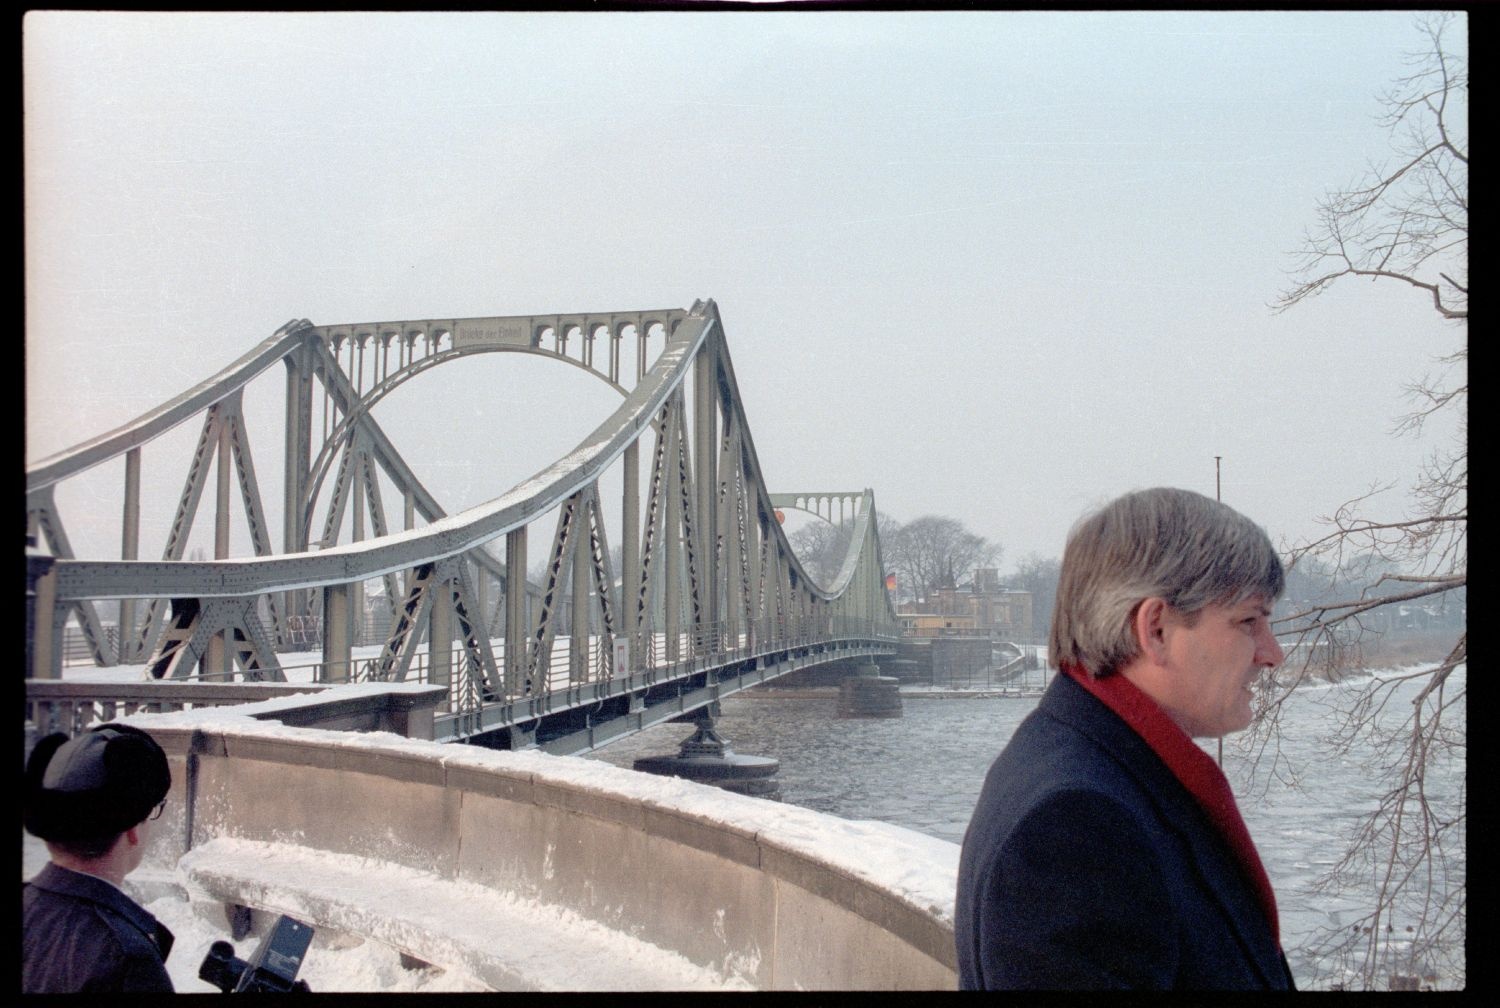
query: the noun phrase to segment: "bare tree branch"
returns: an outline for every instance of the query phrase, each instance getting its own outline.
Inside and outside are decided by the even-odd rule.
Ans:
[[[1432,14],[1422,26],[1429,48],[1415,57],[1417,71],[1397,81],[1385,98],[1386,113],[1381,122],[1394,134],[1395,167],[1373,165],[1362,182],[1328,194],[1316,209],[1317,225],[1306,234],[1295,283],[1272,304],[1279,313],[1320,293],[1345,276],[1400,282],[1430,293],[1435,310],[1446,319],[1461,321],[1467,319],[1467,189],[1467,64],[1445,49],[1445,31],[1452,26],[1453,14]]]
[[[1328,748],[1342,758],[1368,757],[1383,790],[1348,838],[1347,845],[1317,886],[1330,895],[1376,885],[1375,902],[1354,922],[1325,931],[1312,951],[1339,963],[1367,989],[1398,975],[1435,983],[1439,964],[1464,982],[1466,793],[1461,772],[1457,795],[1435,791],[1433,769],[1464,759],[1467,644],[1463,628],[1443,659],[1433,664],[1347,681],[1339,691]],[[1382,124],[1391,131],[1394,168],[1373,165],[1359,183],[1325,196],[1305,237],[1292,285],[1271,306],[1280,313],[1353,276],[1425,291],[1440,318],[1465,324],[1468,298],[1467,58],[1451,31],[1458,14],[1431,11],[1418,22],[1427,46],[1411,58],[1413,72],[1397,80],[1385,97]],[[1339,680],[1375,628],[1390,624],[1389,610],[1413,615],[1436,610],[1432,599],[1464,598],[1467,582],[1467,382],[1425,378],[1408,388],[1419,406],[1398,421],[1394,433],[1418,435],[1425,420],[1441,412],[1457,414],[1459,441],[1432,452],[1411,485],[1409,512],[1394,520],[1374,520],[1363,515],[1373,498],[1391,487],[1375,487],[1323,519],[1330,531],[1290,551],[1288,569],[1307,566],[1361,586],[1357,597],[1299,599],[1299,610],[1275,621],[1284,635],[1296,634],[1291,660],[1260,692],[1249,754],[1254,773],[1295,785],[1301,774],[1281,745],[1286,703],[1293,691],[1315,679]],[[1467,362],[1465,346],[1437,359],[1448,366]]]
[[[883,555],[888,567],[897,573],[898,593],[907,597],[922,598],[948,578],[959,579],[970,575],[975,568],[998,564],[1003,551],[1001,546],[971,532],[957,520],[941,516],[927,515],[889,530],[883,523],[881,530]]]

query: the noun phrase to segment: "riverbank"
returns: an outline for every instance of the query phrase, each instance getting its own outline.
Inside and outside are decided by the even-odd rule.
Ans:
[[[1462,630],[1416,632],[1407,632],[1397,635],[1367,632],[1342,647],[1330,657],[1322,651],[1305,660],[1289,652],[1286,661],[1274,671],[1273,676],[1278,686],[1286,687],[1309,683],[1334,684],[1367,676],[1370,669],[1433,667],[1445,660],[1462,635]]]
[[[902,698],[939,699],[986,699],[1007,697],[1016,698],[1035,698],[1041,695],[1042,689],[1036,686],[1016,687],[945,687],[918,685],[900,686],[899,691]],[[837,699],[840,692],[839,687],[793,687],[783,688],[760,686],[740,692],[735,696],[753,700],[825,699]]]

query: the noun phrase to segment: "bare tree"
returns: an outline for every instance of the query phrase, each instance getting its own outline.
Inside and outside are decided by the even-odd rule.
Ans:
[[[836,579],[850,548],[854,522],[830,522],[816,519],[803,526],[789,536],[789,541],[806,571],[820,586],[831,587]]]
[[[1009,580],[1013,586],[1032,593],[1032,635],[1037,642],[1046,643],[1049,637],[1051,621],[1060,574],[1060,560],[1056,558],[1045,558],[1033,551],[1017,562],[1016,570]]]
[[[972,573],[975,568],[997,564],[1002,553],[1001,546],[971,532],[959,520],[928,514],[903,525],[882,520],[880,527],[883,556],[887,569],[896,572],[899,593],[916,598],[925,598],[927,593],[950,577],[956,580]]]
[[[1262,702],[1253,742],[1257,765],[1267,761],[1274,775],[1295,774],[1278,745],[1282,707],[1293,689],[1313,675],[1337,676],[1340,652],[1366,643],[1374,615],[1393,606],[1427,604],[1440,597],[1465,594],[1467,561],[1467,105],[1468,73],[1464,23],[1451,13],[1429,13],[1419,21],[1425,48],[1409,58],[1412,72],[1396,81],[1383,100],[1394,158],[1368,169],[1361,181],[1322,200],[1289,288],[1273,306],[1282,312],[1353,276],[1406,286],[1431,299],[1434,310],[1458,332],[1457,347],[1434,356],[1443,367],[1408,387],[1416,407],[1398,422],[1397,432],[1415,436],[1440,411],[1455,416],[1459,433],[1453,443],[1434,448],[1414,479],[1408,512],[1395,521],[1366,518],[1370,498],[1391,487],[1376,487],[1325,517],[1327,533],[1290,551],[1291,566],[1321,561],[1320,571],[1345,571],[1356,557],[1382,564],[1385,570],[1356,592],[1326,596],[1279,620],[1278,632],[1296,635],[1304,656],[1290,662]],[[1319,884],[1336,893],[1355,879],[1375,880],[1376,902],[1360,920],[1321,935],[1320,952],[1333,955],[1368,988],[1399,975],[1434,978],[1439,967],[1465,977],[1466,889],[1464,883],[1466,785],[1440,799],[1428,784],[1434,767],[1464,759],[1466,678],[1466,629],[1459,627],[1444,647],[1446,654],[1345,691],[1331,744],[1337,754],[1374,746],[1387,775],[1375,807],[1362,816],[1346,850]]]

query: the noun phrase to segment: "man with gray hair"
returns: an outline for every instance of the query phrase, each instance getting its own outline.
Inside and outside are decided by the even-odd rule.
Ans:
[[[1285,587],[1282,564],[1264,531],[1222,503],[1184,490],[1161,488],[1127,494],[1082,519],[1070,534],[1062,563],[1050,638],[1051,660],[1060,672],[991,767],[965,837],[959,871],[955,929],[961,987],[968,989],[1292,989],[1294,984],[1281,949],[1274,893],[1226,780],[1212,758],[1192,741],[1242,730],[1252,721],[1252,685],[1284,656],[1268,625],[1272,606]]]

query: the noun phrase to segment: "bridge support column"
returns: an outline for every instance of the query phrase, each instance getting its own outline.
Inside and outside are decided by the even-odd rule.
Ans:
[[[37,679],[61,679],[61,625],[56,604],[56,575],[53,569],[55,558],[32,546],[27,547],[26,626],[26,676]]]
[[[737,648],[744,614],[744,591],[747,575],[745,545],[742,538],[750,538],[748,529],[742,529],[740,522],[745,510],[740,475],[739,454],[734,444],[736,432],[726,420],[724,442],[729,449],[721,460],[719,475],[726,489],[720,500],[716,534],[722,541],[722,549],[718,558],[718,569],[712,581],[716,586],[722,582],[722,593],[718,599],[718,618],[722,631],[721,647]]]
[[[364,515],[366,506],[365,500],[364,463],[362,459],[356,459],[356,466],[351,488],[351,543],[361,543],[365,537]],[[351,644],[364,644],[366,615],[364,582],[360,580],[350,584],[350,607],[353,620]]]
[[[230,552],[230,517],[232,453],[231,434],[228,412],[221,404],[213,408],[218,412],[218,432],[214,559],[228,559]],[[233,679],[233,656],[226,637],[228,630],[212,634],[202,661],[201,676],[206,681],[219,680],[228,681]]]
[[[644,663],[638,656],[643,654],[639,613],[640,567],[639,438],[628,445],[623,456],[622,480],[621,585],[618,611],[621,630],[628,640],[633,667],[642,667]],[[623,674],[629,670],[617,670],[616,674]]]
[[[477,561],[474,565],[474,578],[473,582],[474,596],[473,604],[476,611],[472,617],[477,628],[475,632],[487,639],[491,636],[488,615],[489,611],[488,602],[490,577],[485,567]]]
[[[349,586],[345,584],[326,585],[323,594],[323,613],[324,617],[322,659],[322,682],[349,682],[352,674],[351,615],[349,600]]]
[[[580,508],[578,538],[573,547],[571,582],[569,661],[569,683],[575,685],[589,680],[591,671],[589,656],[591,640],[590,611],[590,583],[592,572],[586,544],[589,533],[589,516],[586,508]]]
[[[453,594],[453,585],[452,581],[435,579],[431,589],[434,593],[429,617],[428,656],[429,663],[427,680],[429,684],[450,687],[452,682],[452,665],[454,612],[452,600]]]
[[[286,369],[286,381],[283,500],[283,550],[288,553],[303,552],[308,545],[303,512],[307,477],[311,456],[312,398],[313,378],[305,343],[283,358]],[[283,613],[303,615],[309,604],[308,589],[292,589],[283,594]]]
[[[533,749],[537,747],[537,722],[533,721],[529,727],[519,725],[513,725],[506,729],[508,746],[511,751],[517,751],[527,749]]]
[[[681,594],[684,560],[682,553],[682,486],[678,467],[673,459],[666,479],[668,496],[665,502],[665,525],[663,529],[661,549],[662,570],[664,584],[663,597],[663,624],[666,636],[665,658],[668,663],[675,663],[680,660]]]
[[[865,663],[857,666],[855,675],[844,678],[840,683],[838,716],[842,718],[862,718],[866,717],[897,718],[902,717],[902,710],[898,679],[893,676],[881,676],[879,666],[873,663]]]
[[[121,557],[124,561],[138,559],[140,512],[141,448],[135,447],[126,452]],[[118,656],[121,664],[141,664],[145,658],[138,653],[136,642],[136,599],[121,599],[119,607],[118,640]]]
[[[715,557],[718,534],[718,479],[717,390],[715,354],[706,346],[694,363],[694,464],[696,518],[698,523],[696,551],[699,558],[699,570],[702,620],[719,632],[722,616],[719,585],[721,565],[727,566],[725,557]],[[703,627],[694,626],[695,636],[701,636]]]
[[[506,697],[520,697],[529,692],[529,685],[526,681],[526,667],[527,663],[526,581],[527,528],[522,526],[507,533],[506,544],[505,631],[504,676]]]
[[[403,528],[408,531],[415,529],[415,502],[414,495],[409,487],[403,490]],[[403,591],[409,590],[412,576],[411,571],[407,570],[401,574],[400,582]]]
[[[750,516],[747,526],[748,537],[745,546],[748,563],[747,580],[750,594],[745,603],[747,612],[746,641],[747,646],[752,652],[757,647],[758,629],[763,625],[764,601],[761,589],[761,545],[765,537],[765,531],[762,526],[758,504],[752,495],[745,503]]]
[[[736,754],[727,741],[715,731],[714,718],[705,706],[692,714],[697,730],[683,742],[678,756],[644,756],[634,761],[634,770],[661,775],[680,777],[738,793],[780,801],[779,783],[773,778],[779,767],[779,761],[768,757]]]

